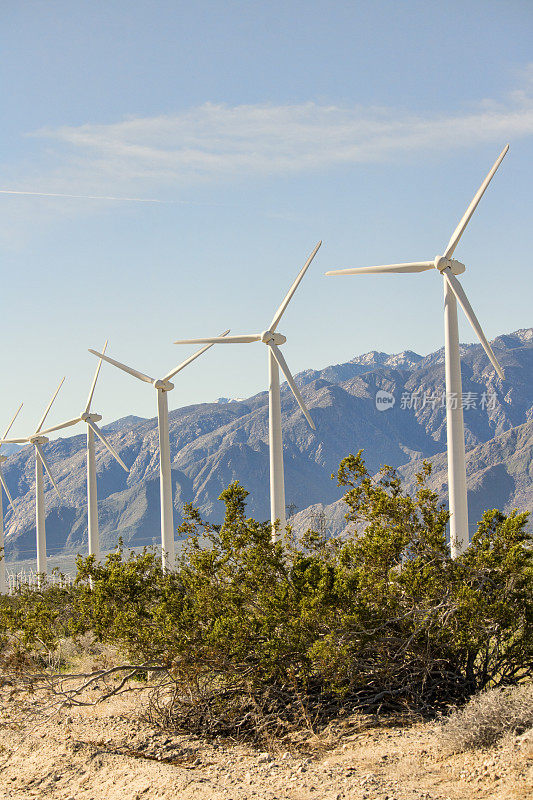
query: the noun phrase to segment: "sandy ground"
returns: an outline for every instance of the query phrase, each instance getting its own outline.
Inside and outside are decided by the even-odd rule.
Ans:
[[[367,721],[359,730],[329,742],[308,740],[307,754],[285,751],[268,753],[225,742],[204,742],[197,738],[164,732],[139,719],[140,694],[126,695],[89,708],[71,708],[48,720],[23,718],[20,714],[21,698],[3,691],[0,715],[0,799],[94,800],[240,800],[246,798],[289,800],[447,800],[481,798],[500,800],[525,800],[533,797],[533,731],[507,739],[493,749],[444,756],[438,743],[437,725],[419,723],[406,727],[376,727]]]

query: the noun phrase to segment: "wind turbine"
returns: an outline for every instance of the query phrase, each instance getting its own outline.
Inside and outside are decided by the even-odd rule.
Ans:
[[[96,458],[95,449],[95,435],[99,438],[110,453],[125,471],[129,473],[129,469],[115,450],[96,423],[102,420],[102,416],[91,411],[91,405],[102,362],[100,357],[95,373],[85,407],[80,416],[42,431],[43,434],[47,434],[76,425],[83,421],[87,427],[87,486],[88,508],[88,553],[94,555],[97,561],[100,559],[100,551],[98,517],[97,494]],[[103,350],[104,354],[107,346],[106,340]]]
[[[272,526],[278,519],[281,532],[286,528],[286,517],[284,475],[279,368],[282,370],[295,398],[312,430],[316,429],[279,346],[286,342],[286,337],[275,331],[283,314],[322,243],[319,241],[295,280],[275,314],[268,329],[258,334],[217,337],[202,339],[179,340],[174,344],[221,343],[247,343],[262,341],[268,348],[269,378],[269,443],[270,465],[270,501]]]
[[[63,376],[42,417],[36,430],[31,436],[20,439],[4,439],[7,443],[32,444],[35,452],[36,500],[36,529],[37,551],[37,571],[40,581],[42,576],[46,576],[47,569],[46,560],[45,506],[44,501],[44,481],[43,466],[46,471],[60,499],[62,497],[43,452],[42,447],[50,440],[42,432],[43,425],[55,399],[65,379]]]
[[[444,293],[445,362],[447,432],[450,525],[450,542],[452,557],[456,557],[469,546],[464,430],[457,308],[458,301],[499,377],[504,381],[504,373],[490,346],[462,287],[456,276],[465,272],[465,265],[452,257],[463,233],[485,191],[508,150],[510,145],[506,145],[478,190],[452,235],[443,255],[438,255],[431,261],[414,262],[328,271],[327,276],[361,274],[406,273],[423,272],[434,268],[443,275]]]
[[[158,428],[160,456],[160,482],[161,516],[162,561],[164,571],[174,568],[175,558],[173,509],[173,503],[171,477],[170,444],[168,416],[168,392],[174,389],[174,384],[170,382],[173,377],[211,347],[211,343],[196,352],[160,379],[154,379],[143,373],[121,363],[100,352],[90,349],[88,351],[143,382],[152,384],[157,393]],[[220,335],[224,337],[229,330]]]
[[[1,468],[1,464],[7,459],[7,456],[0,455],[0,594],[6,594],[6,568],[4,542],[4,530],[3,507],[2,486],[6,494],[14,513],[16,514],[16,510]],[[21,403],[4,434],[3,438],[0,441],[0,448],[6,438],[24,403]]]

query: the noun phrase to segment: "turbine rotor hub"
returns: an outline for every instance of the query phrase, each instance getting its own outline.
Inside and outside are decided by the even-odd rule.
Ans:
[[[30,438],[30,440],[29,440],[31,444],[41,444],[39,445],[45,444],[49,442],[49,439],[45,436],[39,435],[39,434],[35,436]]]
[[[452,274],[457,275],[464,273],[466,269],[465,265],[461,262],[454,259],[448,259],[443,256],[437,255],[434,260],[434,265],[437,270],[442,273],[446,268],[450,268]]]
[[[261,339],[262,342],[268,345],[283,345],[286,341],[286,337],[279,333],[268,330],[261,333]]]

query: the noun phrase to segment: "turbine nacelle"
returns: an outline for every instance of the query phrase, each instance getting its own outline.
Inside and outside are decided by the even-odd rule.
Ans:
[[[463,263],[456,260],[447,258],[444,256],[437,255],[434,260],[434,265],[437,270],[442,273],[445,269],[449,268],[454,275],[458,275],[464,273],[466,269],[465,265]]]
[[[169,381],[161,380],[155,380],[153,383],[155,389],[167,392],[174,389],[174,384]]]
[[[261,341],[268,345],[280,345],[285,344],[287,340],[285,336],[279,333],[269,330],[261,332]]]
[[[37,435],[28,438],[28,442],[33,445],[42,445],[48,443],[49,441],[48,437],[41,435]]]
[[[94,422],[98,422],[102,420],[102,416],[96,413],[91,413],[85,412],[80,415],[80,421],[86,422],[89,421]]]

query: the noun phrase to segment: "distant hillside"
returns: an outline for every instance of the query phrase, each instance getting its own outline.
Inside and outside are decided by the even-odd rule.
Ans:
[[[358,356],[346,363],[300,373],[296,379],[318,428],[311,432],[286,385],[282,393],[287,503],[312,514],[325,503],[329,516],[344,517],[335,503],[342,494],[330,478],[342,457],[363,447],[370,470],[375,472],[383,462],[400,468],[409,481],[420,459],[431,458],[435,464],[434,485],[445,489],[446,413],[441,401],[444,388],[443,350],[424,357],[408,351],[396,355],[374,352]],[[463,389],[469,405],[465,410],[471,516],[474,520],[478,510],[489,506],[533,508],[530,426],[533,419],[533,328],[499,336],[492,344],[507,374],[504,383],[496,376],[480,345],[462,345]],[[233,480],[239,479],[250,492],[249,513],[263,520],[269,517],[268,462],[268,410],[266,392],[247,399],[187,406],[170,412],[172,475],[177,525],[183,503],[192,500],[210,520],[220,520],[219,493]],[[132,471],[127,475],[103,448],[98,448],[97,463],[101,529],[104,548],[114,546],[119,535],[132,547],[159,540],[158,438],[156,420],[130,416],[105,426],[106,433]],[[61,502],[46,482],[48,552],[75,552],[85,547],[87,532],[84,434],[52,441],[45,448],[63,493]],[[4,472],[18,509],[17,519],[7,510],[7,558],[30,558],[35,552],[34,505],[34,459],[30,448],[24,448],[5,461]],[[385,412],[376,408],[376,392],[388,392],[394,400]],[[296,518],[301,523],[305,512],[299,511]]]
[[[476,523],[486,509],[495,508],[508,512],[515,508],[522,510],[533,510],[533,418],[526,423],[513,428],[474,448],[467,453],[467,482],[471,533],[475,531]],[[447,464],[446,453],[431,458],[433,469],[430,486],[443,497],[447,497]],[[420,462],[413,462],[400,468],[400,473],[405,477],[408,487],[414,488],[414,475],[420,466]]]
[[[21,448],[19,445],[13,444],[9,444],[5,443],[7,444],[2,445],[1,452],[2,455],[6,456],[11,455],[18,452]]]
[[[467,482],[470,528],[470,536],[475,532],[477,524],[485,510],[495,508],[508,513],[515,509],[533,511],[533,419],[470,450],[467,454]],[[291,520],[296,531],[303,532],[309,527],[325,527],[330,534],[340,534],[348,528],[345,516],[347,508],[341,498],[331,504],[316,503],[297,513]],[[439,494],[443,501],[447,501],[447,453],[441,453],[429,459],[434,469],[428,485]],[[415,476],[423,464],[421,458],[399,467],[398,472],[404,480],[405,489],[409,492],[416,491]],[[533,530],[533,517],[529,522],[529,529]]]

